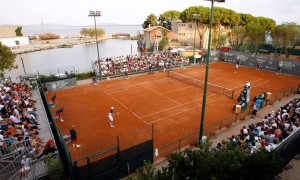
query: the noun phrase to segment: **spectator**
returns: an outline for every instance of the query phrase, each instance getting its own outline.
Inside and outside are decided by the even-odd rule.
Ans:
[[[36,158],[38,159],[42,157],[42,156],[47,155],[51,153],[55,153],[53,152],[57,151],[57,149],[53,139],[51,139],[47,141],[42,153]]]
[[[73,124],[70,130],[71,140],[74,148],[76,144],[76,147],[80,147],[79,143],[78,145],[77,142],[77,133],[75,129],[74,130],[75,126]]]
[[[30,158],[26,158],[25,154],[22,158],[21,163],[22,167],[20,171],[19,170],[18,175],[20,179],[21,180],[22,178],[23,175],[25,178],[25,180],[29,179],[28,178],[28,172],[30,169],[30,164],[31,160]]]

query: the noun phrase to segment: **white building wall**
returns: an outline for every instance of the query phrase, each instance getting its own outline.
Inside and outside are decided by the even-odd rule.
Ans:
[[[9,47],[14,47],[26,45],[29,45],[29,40],[27,36],[26,37],[22,36],[23,37],[18,37],[4,38],[0,38],[0,42],[5,45]]]

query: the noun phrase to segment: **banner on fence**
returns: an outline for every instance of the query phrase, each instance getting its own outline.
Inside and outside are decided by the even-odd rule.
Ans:
[[[225,60],[223,61],[235,64],[238,58],[241,64],[241,65],[249,67],[272,71],[276,72],[279,68],[282,73],[284,73],[299,76],[300,76],[300,61],[298,60],[291,59],[287,58],[273,57],[264,55],[254,54],[235,52],[220,52],[220,59]]]

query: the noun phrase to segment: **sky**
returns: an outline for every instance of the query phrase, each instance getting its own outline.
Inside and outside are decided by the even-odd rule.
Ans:
[[[35,24],[41,24],[41,20],[45,24],[61,24],[79,26],[91,25],[94,23],[93,18],[88,16],[90,10],[97,10],[102,12],[102,16],[97,19],[97,23],[132,24],[142,24],[150,13],[153,13],[157,16],[167,11],[172,10],[182,11],[191,6],[202,6],[211,7],[211,1],[199,0],[52,0],[48,1],[42,0],[1,0],[0,13],[0,24],[26,25]],[[254,16],[262,16],[274,19],[278,25],[284,22],[295,22],[300,25],[300,5],[299,0],[226,0],[226,3],[220,3],[214,2],[215,6],[231,9],[239,13],[246,13],[251,14]]]

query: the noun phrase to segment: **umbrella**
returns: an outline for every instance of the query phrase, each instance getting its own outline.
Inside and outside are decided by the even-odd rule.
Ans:
[[[65,107],[62,107],[56,111],[56,114],[61,113],[63,112],[64,108]]]
[[[172,53],[178,52],[179,51],[174,49],[169,51]]]
[[[178,48],[177,50],[183,52],[181,51],[185,51],[186,50],[182,48]]]

